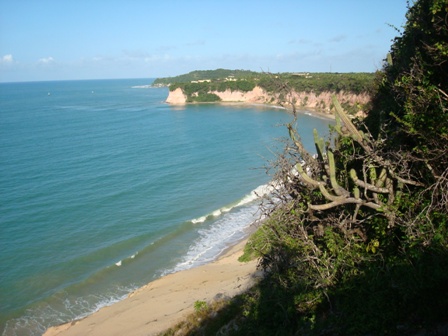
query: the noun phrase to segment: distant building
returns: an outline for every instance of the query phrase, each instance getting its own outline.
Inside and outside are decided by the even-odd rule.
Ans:
[[[202,79],[204,80],[191,81],[191,83],[198,83],[207,82],[211,82],[211,80],[209,79]]]
[[[312,78],[312,77],[309,73],[309,72],[305,73],[292,73],[293,76],[299,76],[307,78]]]

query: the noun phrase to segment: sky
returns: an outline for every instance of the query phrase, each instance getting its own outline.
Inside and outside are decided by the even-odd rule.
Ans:
[[[211,70],[219,68],[274,72],[373,72],[380,69],[394,39],[406,22],[407,0],[154,0],[0,0],[0,82],[124,78],[154,78],[180,75],[195,70]]]

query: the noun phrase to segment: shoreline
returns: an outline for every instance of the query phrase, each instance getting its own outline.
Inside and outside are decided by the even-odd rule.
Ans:
[[[48,328],[43,335],[47,336],[64,335],[62,336],[78,335],[156,335],[183,320],[186,316],[194,311],[194,302],[199,301],[211,302],[218,295],[232,297],[245,291],[258,281],[262,276],[261,271],[257,270],[257,259],[243,264],[237,260],[242,254],[249,236],[228,248],[215,260],[209,263],[189,269],[166,275],[147,284],[130,293],[125,299],[109,306],[104,307],[80,320],[76,320]]]
[[[169,103],[165,101],[165,103],[171,106],[176,107],[180,107],[188,105],[217,104],[221,105],[248,106],[259,107],[284,110],[291,114],[292,110],[293,109],[279,105],[264,103],[259,103],[240,101],[228,101],[206,102],[190,102],[186,103],[178,104]],[[304,106],[296,109],[299,114],[303,114],[322,119],[333,120],[336,118],[334,114],[321,111],[311,107]]]
[[[300,114],[303,114],[318,118],[330,120],[335,120],[335,115],[333,114],[326,113],[310,107],[299,107],[301,108],[296,108],[296,112]],[[278,105],[271,104],[253,103],[242,102],[242,105],[255,106],[259,106],[269,108],[277,109],[281,109],[287,111],[288,113],[292,113],[292,109],[290,108]],[[227,102],[223,102],[220,104],[227,104]],[[235,102],[236,105],[239,102]]]
[[[261,272],[257,270],[257,260],[246,263],[241,263],[237,260],[243,253],[244,247],[258,220],[246,228],[245,238],[229,245],[211,262],[188,269],[165,275],[146,284],[127,295],[124,299],[109,306],[105,306],[85,317],[48,328],[43,335],[48,336],[61,335],[65,336],[85,334],[90,335],[156,335],[183,320],[186,316],[194,311],[194,302],[199,301],[211,302],[218,294],[228,297],[232,297],[243,292],[252,286],[256,281],[262,277]],[[199,104],[214,104],[258,107],[272,109],[281,109],[289,113],[293,110],[283,106],[271,104],[235,101],[236,102],[188,103],[182,105]],[[297,109],[297,113],[323,119],[335,120],[333,115],[317,111],[311,108]]]

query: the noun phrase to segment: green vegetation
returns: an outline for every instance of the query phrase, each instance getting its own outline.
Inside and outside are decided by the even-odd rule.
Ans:
[[[195,95],[192,95],[188,97],[187,102],[217,102],[221,100],[220,97],[215,94],[211,93],[206,93],[200,92]]]
[[[372,73],[298,73],[294,74],[288,73],[273,74],[252,72],[253,71],[217,69],[218,70],[194,71],[187,74],[174,77],[156,79],[153,84],[155,86],[169,86],[170,92],[180,87],[187,96],[187,102],[204,102],[208,100],[203,99],[199,100],[194,96],[203,95],[214,91],[221,92],[228,90],[246,92],[253,90],[256,85],[264,89],[269,93],[277,96],[278,99],[283,100],[285,96],[292,91],[299,92],[313,92],[317,94],[324,92],[330,92],[334,93],[347,92],[358,94],[364,93],[370,94],[374,91],[376,74]],[[217,101],[215,97],[211,96],[210,102]],[[359,110],[352,106],[349,106],[350,109]]]
[[[214,91],[223,92],[227,90],[247,92],[252,90],[255,86],[255,82],[248,80],[234,80],[230,81],[224,81],[202,82],[198,83],[194,82],[184,83],[176,83],[170,85],[170,90],[173,91],[178,88],[181,88],[184,93],[187,97],[187,102],[213,102],[220,101],[220,99],[217,95],[209,92]]]
[[[445,0],[417,0],[409,9],[402,35],[395,39],[383,71],[377,74],[377,85],[371,110],[364,124],[351,122],[337,100],[332,101],[338,114],[331,139],[325,140],[314,133],[317,156],[313,156],[305,150],[296,131],[295,120],[288,125],[289,141],[275,163],[277,187],[271,198],[261,207],[268,218],[251,238],[242,259],[258,258],[267,275],[260,283],[249,291],[215,308],[210,305],[206,313],[202,311],[199,325],[187,327],[185,323],[167,331],[167,335],[406,335],[446,333],[448,323],[448,174],[448,26],[446,22],[448,7]]]
[[[193,81],[206,80],[224,80],[225,78],[244,79],[249,79],[256,78],[259,74],[259,73],[246,70],[237,70],[219,69],[214,70],[198,70],[185,74],[173,77],[158,78],[154,81],[153,85],[161,85],[168,86],[175,83],[189,83]]]
[[[308,73],[292,74],[286,73],[284,74],[278,74],[274,80],[272,80],[272,76],[264,76],[260,77],[259,86],[263,88],[268,92],[278,92],[279,88],[286,87],[290,90],[298,92],[313,92],[317,94],[324,92],[331,92],[338,93],[342,91],[359,94],[364,93],[372,94],[375,87],[375,73]]]
[[[196,313],[199,313],[203,311],[208,309],[208,305],[207,302],[203,301],[196,301],[194,304],[194,308]]]

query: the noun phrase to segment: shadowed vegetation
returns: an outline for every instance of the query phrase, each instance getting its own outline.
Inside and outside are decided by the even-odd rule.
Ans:
[[[165,334],[170,335],[391,335],[448,334],[448,168],[448,7],[445,0],[418,0],[408,9],[407,20],[401,35],[395,39],[382,72],[377,75],[377,85],[370,113],[363,123],[351,120],[336,100],[337,121],[330,139],[323,139],[315,132],[316,156],[305,151],[296,130],[294,119],[287,127],[290,135],[284,150],[273,164],[276,190],[261,205],[268,218],[250,239],[242,259],[260,258],[260,267],[266,271],[266,277],[248,292],[228,301],[219,308],[208,310],[197,326],[187,329],[183,324]]]

